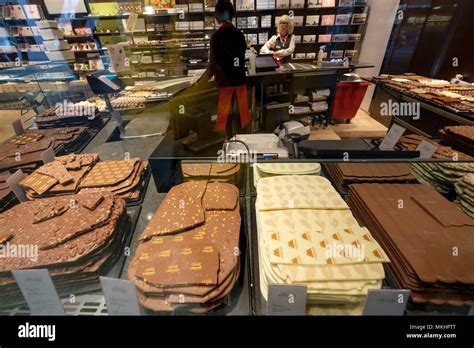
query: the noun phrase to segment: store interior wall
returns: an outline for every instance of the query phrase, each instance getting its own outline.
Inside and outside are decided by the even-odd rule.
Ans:
[[[405,13],[403,20],[396,21],[387,51],[381,73],[398,74],[411,72],[430,77],[449,80],[457,74],[463,74],[467,81],[474,82],[474,65],[472,61],[474,50],[472,34],[474,30],[474,22],[471,17],[474,12],[474,1],[470,0],[402,0],[401,5]],[[455,64],[453,58],[457,58],[459,64]]]
[[[370,77],[379,75],[383,63],[386,50],[392,31],[400,0],[369,0],[370,10],[368,22],[364,38],[360,52],[359,60],[362,62],[369,62],[373,64],[375,68],[365,69],[360,69],[357,73],[363,77]],[[365,111],[369,110],[370,105],[374,91],[374,87],[370,86],[362,103],[361,108]]]

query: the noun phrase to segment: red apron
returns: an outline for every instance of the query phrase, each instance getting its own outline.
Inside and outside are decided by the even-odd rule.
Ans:
[[[219,88],[218,111],[218,118],[217,129],[224,130],[226,127],[229,110],[231,106],[234,90],[236,91],[240,117],[241,128],[243,128],[249,123],[251,119],[248,108],[247,91],[246,84],[238,86],[223,87]]]
[[[248,109],[247,89],[245,83],[244,85],[236,86],[223,87],[219,88],[218,111],[218,118],[217,129],[221,130],[225,130],[227,122],[228,113],[231,106],[232,101],[232,97],[235,89],[237,94],[237,98],[239,109],[240,116],[241,128],[243,128],[250,123],[251,119]],[[234,25],[230,22],[225,22],[219,26],[218,30],[225,27],[232,26]]]

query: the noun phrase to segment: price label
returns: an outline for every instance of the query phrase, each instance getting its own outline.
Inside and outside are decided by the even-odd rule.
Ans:
[[[32,315],[65,315],[63,307],[47,269],[39,269],[37,270],[14,270],[12,273],[30,309]]]
[[[420,158],[423,159],[431,159],[438,149],[438,146],[435,145],[425,140],[423,140],[418,146],[415,150],[420,152]]]
[[[382,142],[379,147],[382,150],[393,150],[393,149],[399,140],[406,130],[405,128],[397,124],[393,124],[389,131]]]
[[[20,119],[16,119],[16,120],[12,122],[12,126],[16,135],[19,136],[25,133],[22,123]]]
[[[26,202],[27,198],[24,189],[20,186],[19,182],[28,176],[19,169],[6,180],[7,185],[8,185],[14,194],[20,202]]]
[[[41,157],[44,164],[54,161],[55,157],[55,155],[54,151],[52,147],[49,147],[48,149],[41,153]]]
[[[134,282],[126,280],[103,277],[100,277],[100,283],[106,300],[108,315],[140,315],[139,305],[138,304],[135,286]]]
[[[271,284],[268,289],[268,315],[293,316],[303,315],[305,314],[307,298],[307,286],[283,285],[275,285]]]
[[[384,289],[379,290],[369,290],[367,298],[364,309],[363,315],[375,315],[396,316],[400,316],[404,313],[410,294],[410,290]]]

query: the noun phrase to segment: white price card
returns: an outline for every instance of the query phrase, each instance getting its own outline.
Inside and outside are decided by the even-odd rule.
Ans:
[[[410,294],[410,290],[388,289],[383,289],[379,290],[369,290],[364,308],[363,315],[371,315],[400,316],[404,313]]]
[[[33,270],[14,270],[12,273],[30,309],[32,315],[65,315],[64,309],[54,286],[51,278],[47,269],[37,269]]]
[[[474,306],[472,306],[468,314],[468,316],[474,316]]]
[[[103,277],[100,277],[100,283],[106,300],[108,315],[140,315],[139,305],[138,304],[135,286],[134,282],[126,280]]]
[[[420,152],[420,158],[423,159],[431,159],[438,149],[438,146],[435,145],[425,140],[423,140],[418,146],[415,150]]]
[[[41,158],[44,164],[51,162],[55,160],[55,155],[54,151],[52,147],[47,148],[45,151],[41,153]]]
[[[16,135],[19,136],[25,133],[22,123],[20,119],[16,119],[16,120],[12,122],[12,126]]]
[[[283,285],[270,284],[268,290],[268,315],[291,316],[305,315],[307,296],[307,286]]]
[[[380,145],[379,149],[384,150],[392,150],[406,130],[405,128],[397,124],[393,124],[389,131]]]
[[[18,183],[28,176],[19,169],[6,180],[7,185],[8,185],[14,194],[20,202],[26,202],[27,198],[24,189]]]

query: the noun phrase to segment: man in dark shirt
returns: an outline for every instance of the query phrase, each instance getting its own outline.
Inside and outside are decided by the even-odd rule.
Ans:
[[[228,120],[229,109],[236,107],[233,100],[234,90],[236,91],[240,114],[240,125],[243,129],[250,121],[250,116],[248,111],[248,107],[246,87],[246,77],[245,52],[247,47],[244,35],[233,26],[232,21],[235,12],[232,3],[228,0],[219,0],[215,7],[215,17],[219,23],[219,29],[211,35],[210,45],[209,70],[210,76],[214,76],[216,84],[219,89],[218,116],[218,129],[222,129],[227,128],[227,136],[235,135],[236,130],[229,128],[236,119],[236,113],[232,112]]]

